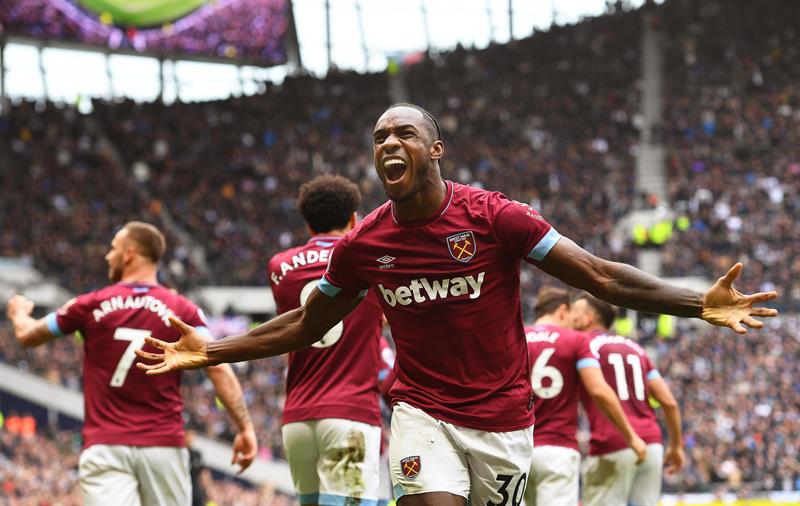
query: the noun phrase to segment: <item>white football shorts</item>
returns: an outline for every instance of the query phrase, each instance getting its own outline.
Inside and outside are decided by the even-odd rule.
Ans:
[[[381,435],[381,427],[345,419],[321,419],[284,424],[282,431],[284,445],[295,489],[301,504],[337,505],[348,504],[367,506],[378,506],[379,462]]]
[[[393,410],[389,455],[391,476],[396,500],[403,496],[431,492],[446,492],[468,498],[471,504],[485,505],[490,503],[507,506],[523,504],[533,445],[533,427],[509,432],[490,432],[465,428],[435,419],[423,411],[404,403],[398,403]]]
[[[141,447],[121,445],[110,445],[96,444],[82,451],[79,461],[79,479],[85,506],[106,506],[110,504],[122,506],[161,505],[190,505],[192,496],[189,468],[189,454],[187,448],[173,447]]]
[[[660,500],[664,450],[662,444],[648,444],[647,455],[643,463],[636,466],[636,453],[629,448],[602,455],[588,456],[583,467],[583,506],[656,506]]]
[[[580,454],[576,449],[549,445],[534,446],[533,455],[525,498],[525,505],[530,506],[577,506],[579,501]]]

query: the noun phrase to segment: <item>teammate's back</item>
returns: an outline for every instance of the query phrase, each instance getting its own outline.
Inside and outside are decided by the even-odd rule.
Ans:
[[[377,393],[379,362],[365,358],[379,356],[382,321],[382,311],[374,293],[370,293],[360,305],[341,322],[328,331],[321,340],[309,347],[290,353],[287,377],[287,397],[283,413],[283,423],[322,418],[345,418],[375,425],[380,425],[380,413]],[[268,264],[268,272],[278,312],[282,314],[302,305],[325,271],[330,253],[341,237],[321,235],[314,236],[304,245],[286,250],[275,255]]]
[[[579,504],[580,457],[576,435],[580,389],[588,393],[593,408],[601,410],[626,444],[630,446],[642,460],[645,454],[645,444],[635,433],[614,393],[604,379],[597,359],[590,349],[587,335],[566,327],[572,323],[570,294],[564,289],[545,287],[538,294],[535,309],[537,319],[534,325],[526,327],[526,336],[531,364],[531,381],[534,392],[536,425],[534,435],[535,442],[529,480],[524,499],[529,506],[547,506],[553,504]]]
[[[638,435],[648,445],[644,462],[637,463],[635,456],[612,426],[600,413],[593,403],[587,402],[588,394],[582,390],[582,398],[591,426],[590,453],[584,468],[583,504],[587,506],[604,505],[657,505],[660,497],[663,462],[668,464],[667,472],[681,468],[683,456],[679,408],[667,385],[653,365],[642,347],[632,340],[609,332],[617,311],[612,305],[584,293],[573,303],[574,324],[590,333],[589,348],[599,362],[605,380],[614,390],[631,425]],[[651,396],[663,406],[670,443],[665,453],[661,431],[649,400]],[[613,478],[609,478],[609,464],[614,468]]]
[[[177,341],[182,333],[173,324],[184,325],[177,317],[195,326],[204,340],[209,336],[202,312],[191,302],[157,282],[158,263],[166,248],[165,236],[151,224],[133,221],[127,223],[115,234],[105,258],[111,285],[76,297],[38,321],[32,317],[33,302],[18,294],[9,300],[8,314],[19,342],[24,347],[40,346],[54,339],[80,330],[84,340],[84,438],[78,473],[85,505],[189,504],[191,497],[188,453],[185,447],[180,390],[180,375],[170,371],[155,381],[146,378],[143,370],[132,366],[137,352],[148,354],[155,350],[149,346],[141,350],[149,336],[169,342]],[[258,451],[254,431],[239,383],[229,365],[222,364],[206,370],[220,400],[239,429],[232,445],[234,452],[232,461],[247,469]]]
[[[156,385],[142,371],[132,366],[135,358],[134,350],[141,347],[146,336],[151,335],[170,342],[176,341],[181,334],[169,324],[168,316],[173,314],[200,327],[206,326],[200,310],[190,301],[161,285],[119,282],[99,290],[82,295],[69,302],[49,318],[49,324],[55,335],[80,331],[84,338],[85,358],[83,367],[84,379],[85,419],[83,431],[85,448],[94,444],[122,444],[134,446],[183,446],[182,402],[179,387],[181,374],[169,374],[159,378]]]
[[[598,358],[605,380],[616,392],[625,413],[637,434],[648,444],[663,442],[661,432],[654,410],[649,403],[650,394],[647,381],[658,376],[658,372],[653,366],[643,349],[632,340],[609,332],[596,331],[589,334],[589,347]],[[587,393],[583,389],[582,397],[592,430],[590,442],[590,454],[597,455],[624,449],[628,446],[610,423],[588,399]]]
[[[355,309],[312,345],[290,353],[287,376],[287,394],[283,412],[283,440],[296,492],[303,505],[372,504],[378,499],[379,473],[378,469],[381,438],[379,395],[380,347],[383,314],[375,293],[369,293]],[[360,201],[360,192],[353,183],[340,176],[321,176],[301,186],[298,198],[298,206],[312,236],[306,244],[276,254],[268,263],[268,274],[279,315],[303,306],[325,272],[331,254],[342,238],[356,223],[356,210]],[[361,457],[354,462],[353,454]]]

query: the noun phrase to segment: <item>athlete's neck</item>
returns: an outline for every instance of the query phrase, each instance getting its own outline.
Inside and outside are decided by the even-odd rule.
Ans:
[[[552,315],[543,315],[535,320],[535,325],[550,325],[564,327],[566,326],[564,321]]]
[[[437,175],[436,179],[429,182],[409,200],[401,202],[392,201],[395,215],[398,221],[405,222],[421,220],[434,216],[441,208],[447,195],[447,184]]]
[[[120,280],[121,282],[130,283],[138,283],[154,285],[157,284],[157,266],[143,265],[141,266],[131,267],[125,270]]]
[[[345,229],[338,229],[325,232],[313,232],[311,237],[341,237],[347,234],[351,228]]]
[[[607,328],[601,324],[597,323],[592,323],[582,330],[587,333],[594,332],[608,332],[608,328]]]

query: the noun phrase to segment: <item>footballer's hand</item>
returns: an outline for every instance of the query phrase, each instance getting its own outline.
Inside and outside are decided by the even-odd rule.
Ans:
[[[750,295],[744,295],[732,286],[735,279],[739,276],[743,267],[742,263],[737,263],[706,292],[703,300],[702,319],[714,325],[728,327],[741,334],[748,332],[744,325],[758,330],[764,326],[763,322],[755,319],[754,316],[763,317],[773,317],[777,315],[777,310],[764,307],[755,307],[759,304],[775,299],[778,293],[774,291],[757,293]]]
[[[136,355],[141,359],[153,362],[152,364],[137,363],[138,368],[146,371],[146,375],[155,375],[177,370],[196,369],[209,365],[206,349],[207,343],[206,338],[197,333],[194,328],[186,324],[173,315],[168,318],[172,325],[181,332],[181,338],[176,342],[171,343],[150,337],[145,338],[145,343],[164,351],[161,353],[154,353],[146,352],[140,349],[135,350]]]
[[[642,463],[645,459],[647,455],[647,445],[638,435],[634,435],[634,437],[629,443],[629,447],[636,453],[637,457],[636,464],[638,465]]]
[[[9,320],[13,320],[21,316],[28,316],[33,312],[34,304],[32,301],[21,295],[18,294],[13,296],[8,300],[7,307],[7,316]]]
[[[240,474],[248,468],[252,463],[256,456],[258,448],[255,432],[251,426],[236,435],[232,445],[233,453],[231,464],[241,466],[236,475]]]
[[[666,451],[664,457],[665,472],[668,474],[672,474],[677,472],[683,467],[685,459],[683,447],[670,445]]]

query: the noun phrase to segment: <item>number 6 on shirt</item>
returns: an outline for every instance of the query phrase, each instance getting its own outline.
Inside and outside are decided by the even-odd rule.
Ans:
[[[115,340],[131,341],[122,355],[112,376],[110,383],[111,387],[121,387],[124,383],[128,373],[136,357],[135,350],[143,347],[146,338],[152,334],[149,330],[136,329],[123,327],[118,327],[113,336]]]

